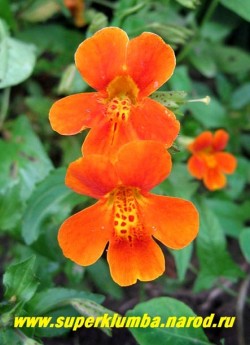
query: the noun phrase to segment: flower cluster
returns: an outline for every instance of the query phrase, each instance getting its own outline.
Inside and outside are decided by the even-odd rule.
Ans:
[[[156,240],[173,249],[181,249],[190,243],[197,235],[199,224],[198,212],[191,202],[182,199],[151,194],[150,190],[165,179],[171,171],[171,157],[167,150],[173,143],[179,132],[180,125],[172,112],[159,103],[148,97],[171,77],[175,66],[174,50],[158,36],[152,33],[144,33],[130,41],[124,31],[118,28],[110,27],[101,30],[81,44],[75,54],[76,65],[84,80],[97,91],[68,96],[56,102],[52,107],[50,113],[50,121],[53,129],[62,135],[73,135],[87,128],[91,128],[82,146],[82,157],[70,164],[66,176],[66,185],[78,193],[90,196],[98,200],[94,205],[81,211],[67,219],[60,228],[58,239],[64,255],[80,265],[90,265],[97,261],[108,244],[107,257],[112,278],[119,284],[123,286],[134,284],[137,280],[148,281],[159,277],[165,270],[164,256]]]

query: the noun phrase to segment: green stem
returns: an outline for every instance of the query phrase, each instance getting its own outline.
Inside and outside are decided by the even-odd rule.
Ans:
[[[10,93],[11,88],[9,87],[8,87],[3,90],[2,103],[0,111],[0,130],[2,129],[4,121],[7,115],[9,107]]]
[[[215,9],[217,6],[219,2],[219,0],[213,0],[210,5],[203,18],[201,24],[201,26],[205,26],[203,25],[208,22],[210,19],[215,10]]]

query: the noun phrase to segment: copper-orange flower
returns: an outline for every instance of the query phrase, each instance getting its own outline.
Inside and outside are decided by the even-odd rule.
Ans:
[[[235,157],[231,154],[227,152],[222,152],[225,148],[228,142],[229,136],[227,132],[221,129],[215,132],[214,135],[209,131],[206,131],[201,134],[190,144],[188,148],[192,152],[192,156],[188,162],[188,169],[191,175],[198,179],[202,179],[206,187],[210,190],[215,190],[223,188],[226,184],[226,179],[225,174],[231,174],[236,170],[237,161]]]
[[[81,27],[84,26],[85,22],[83,15],[84,11],[84,0],[64,0],[64,3],[71,13],[74,19],[74,22],[77,27]]]
[[[78,46],[75,56],[76,65],[83,78],[92,87],[98,92],[83,93],[72,95],[55,102],[50,111],[50,121],[53,129],[63,135],[71,135],[79,132],[86,128],[91,128],[83,147],[83,153],[88,154],[94,153],[111,154],[124,144],[132,140],[154,140],[165,143],[166,147],[171,146],[179,131],[179,123],[172,112],[157,102],[147,97],[170,78],[175,68],[175,56],[172,48],[163,41],[158,35],[147,32],[129,41],[127,34],[121,29],[115,27],[103,28]]]
[[[158,184],[171,172],[171,158],[169,154],[161,143],[152,141],[133,141],[124,145],[118,152],[116,161],[112,163],[108,158],[102,155],[89,155],[79,159],[70,164],[66,176],[66,185],[79,193],[91,196],[99,200],[96,204],[77,213],[66,220],[60,228],[58,239],[64,255],[80,265],[86,266],[95,263],[102,254],[108,242],[107,258],[113,280],[122,286],[134,284],[137,280],[148,281],[156,278],[164,272],[165,268],[164,256],[160,248],[154,239],[158,240],[170,248],[177,249],[185,247],[196,237],[198,230],[198,212],[191,202],[177,198],[153,195],[148,191]]]

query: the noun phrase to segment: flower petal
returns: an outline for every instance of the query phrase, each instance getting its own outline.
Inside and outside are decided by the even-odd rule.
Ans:
[[[197,156],[193,155],[188,161],[188,170],[190,174],[198,179],[202,179],[204,176],[206,169],[206,165],[204,161]]]
[[[215,158],[219,166],[224,173],[231,174],[235,171],[237,165],[237,161],[235,157],[231,154],[226,152],[219,152],[215,153]]]
[[[214,150],[219,151],[223,150],[227,145],[229,137],[228,133],[226,131],[222,130],[217,130],[214,135],[213,142],[213,146]]]
[[[105,111],[104,105],[100,103],[100,95],[97,93],[81,93],[62,98],[53,104],[50,110],[49,117],[52,129],[57,132],[64,135],[72,135],[78,133],[84,129],[95,125]]]
[[[140,90],[139,96],[144,97],[149,95],[155,91],[169,79],[173,73],[175,66],[175,55],[173,49],[168,45],[157,35],[153,33],[146,32],[133,39],[129,42],[127,54],[127,69],[128,75],[130,75],[137,85]]]
[[[175,249],[180,249],[188,245],[197,236],[199,225],[199,215],[194,205],[189,201],[177,198],[171,197],[159,196],[151,194],[146,194],[146,200],[140,207],[143,218],[143,224],[150,229],[152,235],[168,247]]]
[[[115,161],[115,168],[117,169],[117,173],[125,186],[130,186],[137,187],[145,191],[148,191],[161,182],[169,175],[172,166],[170,154],[166,150],[162,143],[151,141],[133,141],[123,146],[118,153],[117,163]]]
[[[116,283],[122,286],[127,286],[136,283],[137,279],[144,281],[149,281],[157,278],[162,275],[165,269],[165,263],[164,256],[160,248],[153,240],[150,236],[146,235],[139,239],[135,238],[131,243],[126,239],[118,238],[120,239],[113,238],[110,242],[108,250],[107,258],[110,268],[111,276]]]
[[[137,106],[132,107],[131,110],[130,119],[133,127],[137,134],[138,139],[145,140],[152,140],[159,141],[163,143],[168,147],[172,145],[178,134],[180,129],[180,124],[173,113],[168,109],[159,103],[151,99],[147,98]]]
[[[226,184],[227,181],[225,176],[224,175],[221,171],[219,167],[215,167],[217,168],[209,169],[207,170],[204,179],[204,183],[207,188],[212,191],[224,188]]]
[[[90,155],[79,159],[71,163],[67,171],[65,181],[66,185],[78,193],[87,195],[91,196],[95,198],[100,198],[112,190],[117,186],[118,182],[118,178],[114,169],[114,166],[110,162],[107,157],[99,155]]]
[[[136,134],[130,122],[121,122],[117,123],[109,121],[104,118],[98,125],[89,132],[83,144],[82,149],[83,155],[95,154],[107,155],[111,160],[116,159],[117,152],[121,146],[132,140],[138,139]]]
[[[209,131],[205,131],[198,136],[196,138],[188,147],[191,152],[195,153],[211,147],[212,145],[213,140],[213,136],[211,132]]]
[[[59,244],[65,257],[69,258],[73,261],[80,265],[86,266],[92,264],[98,260],[102,254],[109,239],[112,228],[112,214],[107,208],[106,202],[100,201],[92,206],[81,211],[67,219],[62,225],[59,230],[58,238]]]
[[[124,74],[124,70],[126,54],[126,48],[129,40],[127,34],[122,30],[116,27],[109,27],[98,31],[91,37],[82,42],[76,51],[75,58],[76,65],[82,76],[89,85],[98,90],[104,90],[110,81],[114,79],[116,76]]]

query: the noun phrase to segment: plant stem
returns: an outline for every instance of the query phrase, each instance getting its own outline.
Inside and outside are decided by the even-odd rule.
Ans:
[[[217,7],[219,0],[213,0],[210,5],[203,18],[201,23],[201,27],[206,23],[208,22],[214,12],[216,7]]]
[[[4,121],[7,115],[9,107],[10,93],[11,88],[9,87],[8,87],[3,90],[2,103],[0,111],[0,130],[2,129]]]

